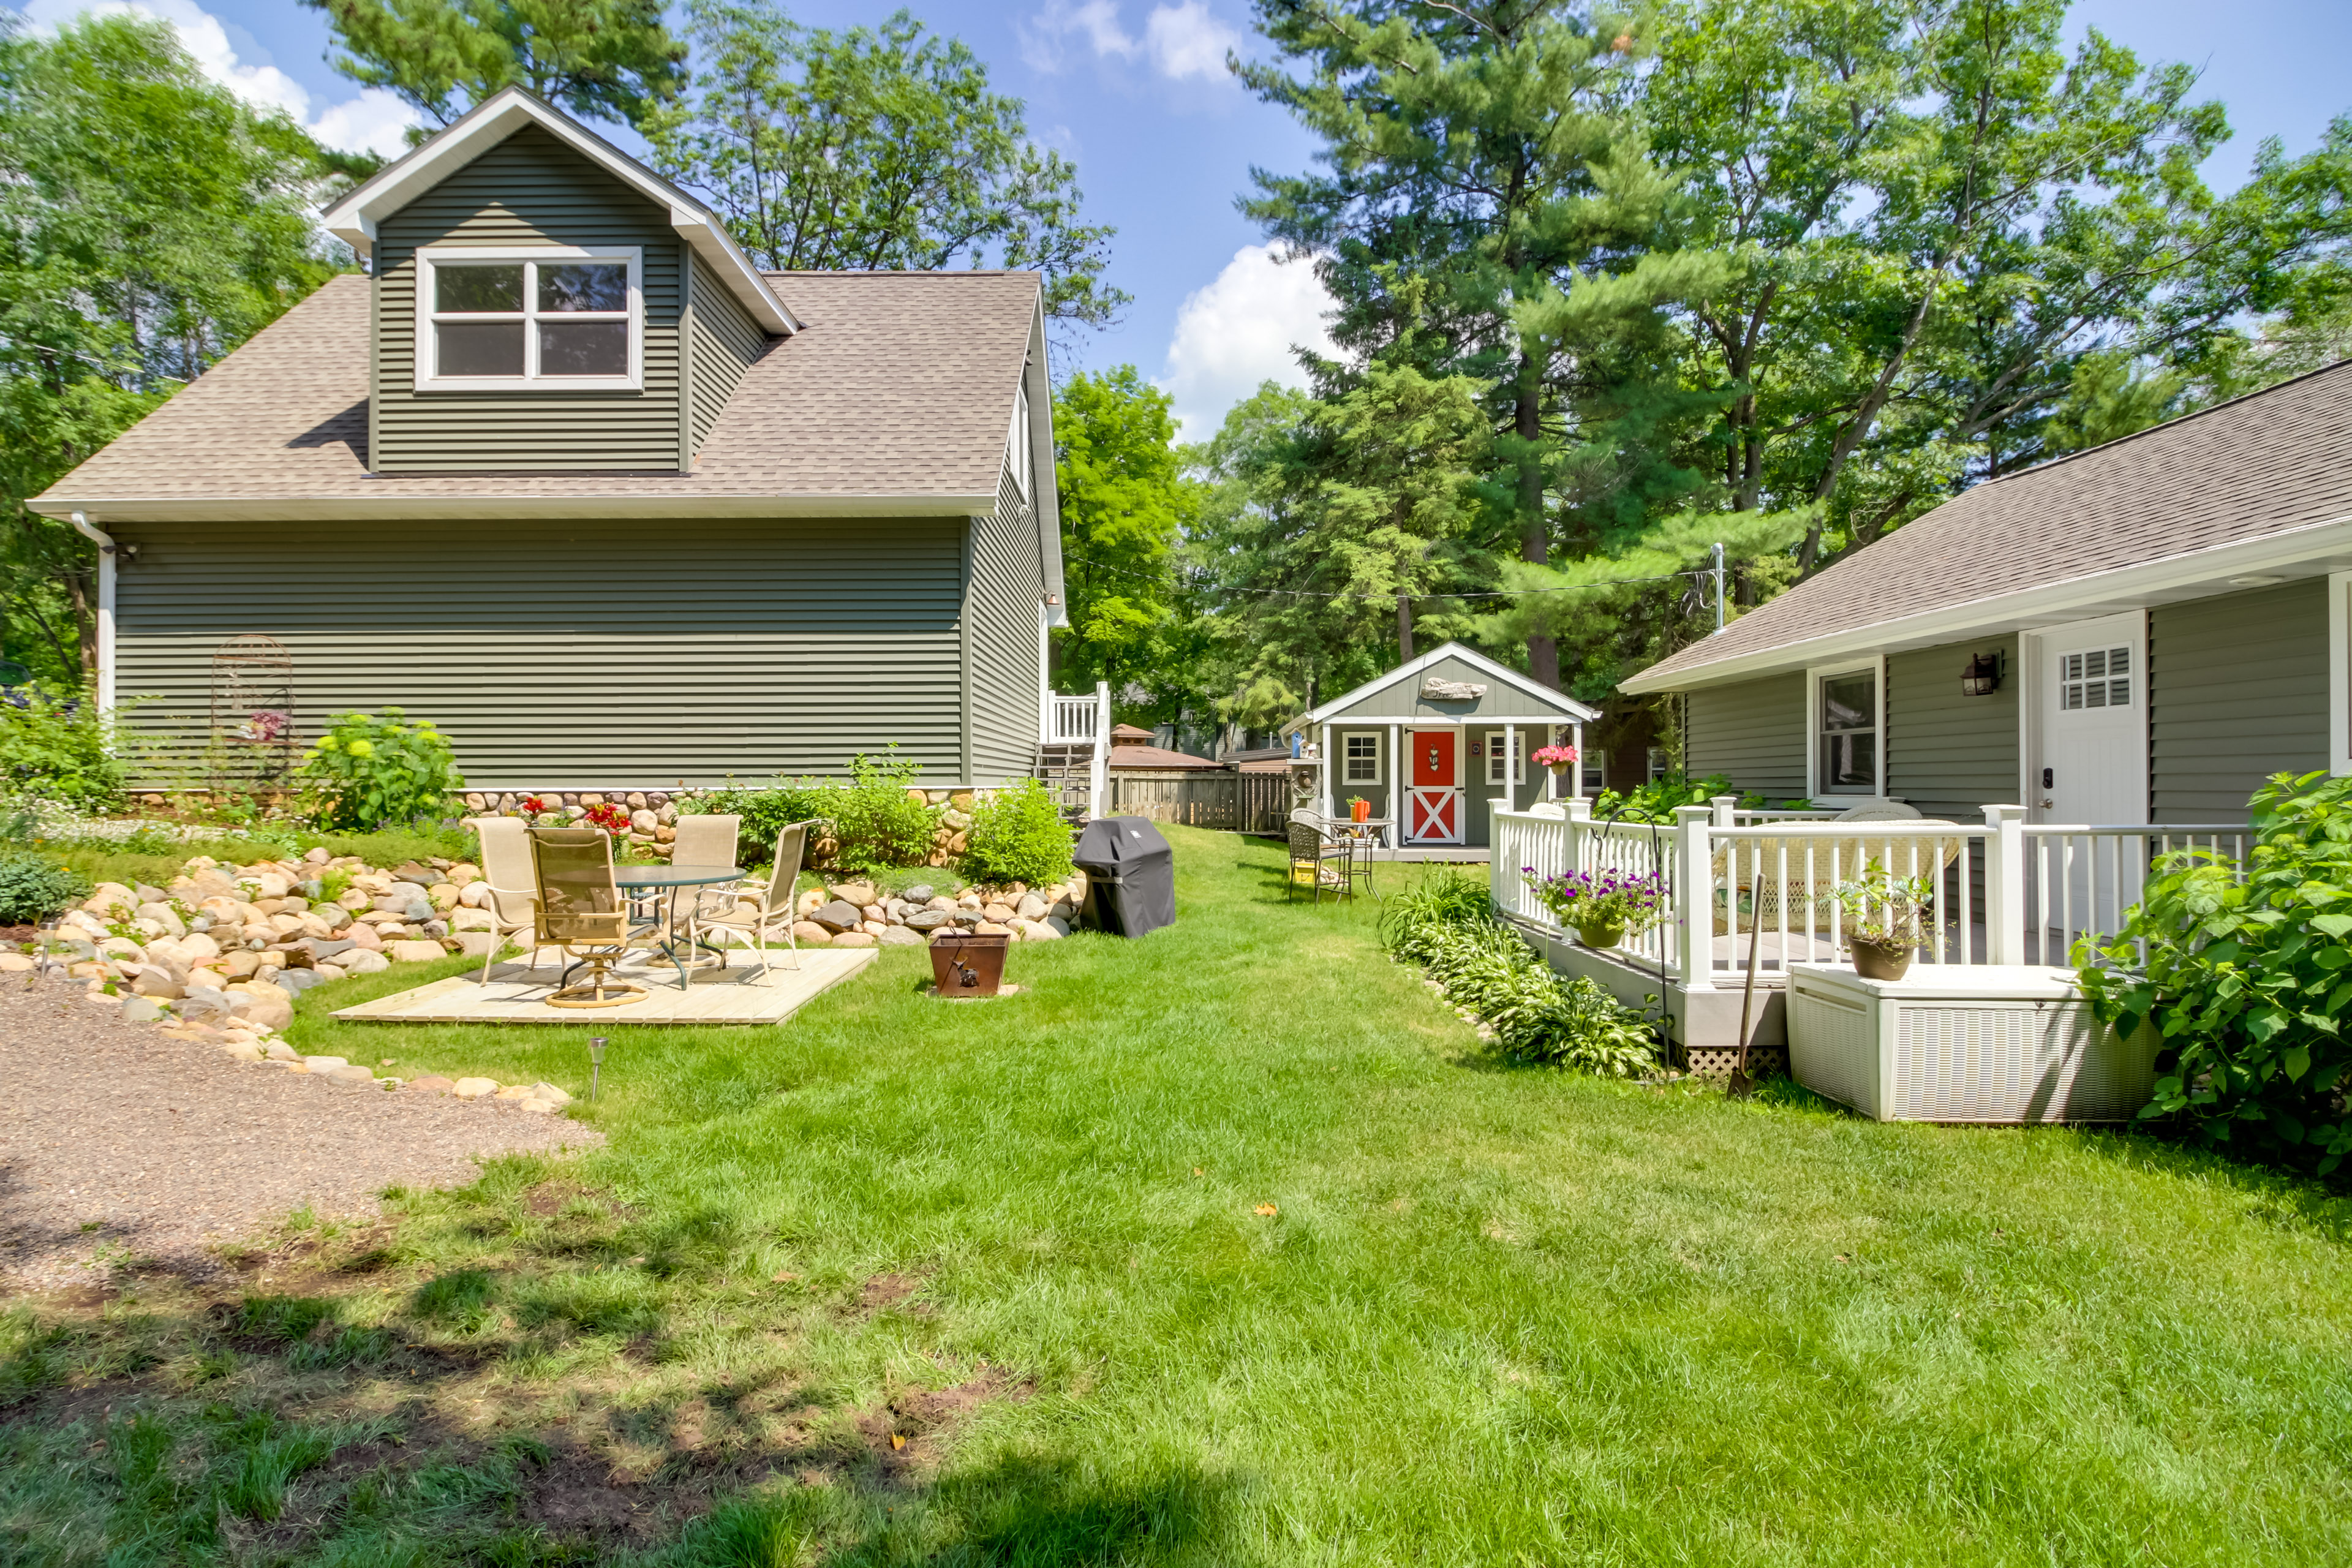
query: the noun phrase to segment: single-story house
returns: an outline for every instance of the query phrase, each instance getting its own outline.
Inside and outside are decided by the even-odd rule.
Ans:
[[[1041,279],[1031,272],[778,273],[756,268],[710,209],[530,93],[509,87],[377,174],[324,215],[368,268],[331,281],[29,504],[79,527],[101,546],[99,700],[136,704],[128,721],[160,760],[146,785],[184,782],[216,738],[214,654],[231,639],[256,634],[287,650],[295,739],[311,739],[340,711],[396,705],[439,723],[475,789],[654,788],[844,770],[852,753],[898,749],[932,785],[986,784],[1034,771],[1043,739],[1092,723],[1095,699],[1053,699],[1045,681],[1045,634],[1065,619]]]
[[[2022,803],[2028,823],[2152,824],[2244,822],[2250,793],[2276,772],[2352,769],[2352,361],[2076,454],[1979,485],[1623,682],[1626,692],[1680,694],[1687,772],[1727,774],[1741,792],[1832,804],[1892,795],[1932,816],[1976,824],[1986,804]]]
[[[1155,731],[1130,724],[1121,723],[1112,726],[1106,766],[1112,771],[1222,771],[1223,764],[1213,760],[1157,746]]]
[[[1498,803],[1518,810],[1561,795],[1580,795],[1581,780],[1573,776],[1559,789],[1549,771],[1528,762],[1537,750],[1552,743],[1580,745],[1581,727],[1598,718],[1596,710],[1458,643],[1448,642],[1311,710],[1289,726],[1312,743],[1318,810],[1343,816],[1352,796],[1370,800],[1373,816],[1399,824],[1394,847],[1409,851],[1486,850],[1491,844],[1490,820]]]

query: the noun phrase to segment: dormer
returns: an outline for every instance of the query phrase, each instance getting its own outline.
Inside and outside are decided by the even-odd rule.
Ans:
[[[800,324],[708,208],[529,92],[509,86],[357,188],[326,214],[326,226],[371,264],[368,468],[375,475],[691,472],[701,445],[750,364]]]

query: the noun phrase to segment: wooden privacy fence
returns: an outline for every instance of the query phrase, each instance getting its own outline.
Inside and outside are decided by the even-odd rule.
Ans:
[[[1277,832],[1292,805],[1289,773],[1245,773],[1190,770],[1118,770],[1108,774],[1106,815],[1142,816],[1151,820],[1209,828],[1256,833]]]

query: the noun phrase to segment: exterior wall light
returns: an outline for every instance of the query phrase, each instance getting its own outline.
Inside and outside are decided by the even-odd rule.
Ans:
[[[1965,669],[1962,679],[1962,694],[1972,697],[1990,695],[1998,689],[2001,678],[2001,657],[1999,652],[1979,654],[1972,657]]]

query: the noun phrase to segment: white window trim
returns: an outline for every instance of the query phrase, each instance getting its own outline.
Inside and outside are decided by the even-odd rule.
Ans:
[[[1384,763],[1381,731],[1367,730],[1351,730],[1339,732],[1337,751],[1340,766],[1342,788],[1380,787],[1384,784]],[[1348,742],[1360,736],[1373,741],[1372,760],[1373,776],[1368,779],[1347,777],[1350,759],[1347,755]]]
[[[1489,787],[1507,784],[1514,786],[1525,784],[1524,745],[1520,739],[1523,732],[1522,727],[1515,726],[1509,729],[1486,731],[1485,782]],[[1508,755],[1510,775],[1507,780],[1496,778],[1495,763],[1506,752]]]
[[[2335,572],[2328,575],[2328,629],[2330,742],[2330,771],[2338,777],[2352,773],[2352,572]]]
[[[1866,799],[1886,797],[1891,784],[1886,730],[1886,684],[1884,657],[1875,657],[1808,668],[1806,674],[1805,725],[1805,771],[1808,798]],[[1875,794],[1867,795],[1847,791],[1824,793],[1819,782],[1820,731],[1820,684],[1824,678],[1865,670],[1873,673],[1878,781]]]
[[[644,358],[644,310],[642,283],[642,247],[456,247],[420,248],[415,252],[415,389],[418,391],[642,391]],[[437,374],[437,338],[433,326],[441,318],[431,307],[436,296],[436,268],[441,264],[500,264],[563,263],[583,261],[625,262],[628,268],[628,374],[625,376],[541,376],[535,374],[539,343],[530,325],[535,318],[535,279],[526,270],[523,311],[512,313],[452,315],[449,320],[518,320],[524,322],[525,374],[520,376],[442,376]],[[601,313],[573,319],[610,320]]]

